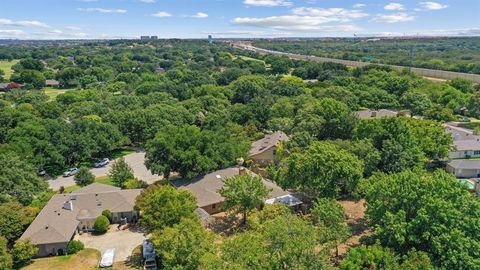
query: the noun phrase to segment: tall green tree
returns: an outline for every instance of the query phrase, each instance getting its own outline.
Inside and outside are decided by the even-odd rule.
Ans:
[[[157,255],[161,258],[162,269],[171,270],[179,269],[190,270],[194,270],[198,269],[205,257],[212,254],[215,254],[215,238],[213,234],[207,231],[202,227],[197,219],[186,218],[181,220],[180,223],[176,224],[171,227],[166,227],[161,230],[154,232],[151,239]]]
[[[243,223],[246,224],[248,212],[259,206],[268,195],[269,191],[267,187],[264,185],[260,176],[254,176],[247,173],[243,175],[237,175],[227,179],[223,180],[224,186],[218,191],[225,199],[221,206],[227,209],[238,208],[243,214]]]
[[[74,180],[77,185],[82,187],[85,186],[92,184],[95,180],[95,176],[91,173],[87,167],[82,167],[78,170],[80,171],[74,176]]]
[[[195,217],[194,211],[197,207],[195,198],[190,192],[183,190],[179,190],[172,186],[153,186],[144,191],[137,199],[136,204],[136,208],[142,212],[142,216],[140,220],[140,224],[150,231],[163,229],[178,223],[184,218],[191,218]]]
[[[110,170],[110,177],[113,183],[117,186],[123,188],[128,180],[134,179],[134,176],[132,168],[130,167],[123,157],[121,157],[121,158],[115,161]]]
[[[37,212],[34,208],[27,206],[23,206],[17,202],[13,201],[0,204],[0,235],[6,238],[9,242],[11,244],[21,236],[23,232],[26,228],[33,220]]]
[[[154,173],[162,174],[167,178],[171,172],[178,172],[182,177],[191,178],[205,173],[211,170],[233,165],[238,157],[245,157],[249,147],[247,140],[242,134],[235,134],[231,128],[215,128],[214,130],[202,129],[196,126],[168,126],[158,133],[156,137],[147,143],[146,166]]]
[[[25,239],[27,240],[17,240],[14,245],[11,251],[11,253],[13,257],[13,261],[15,266],[20,267],[25,265],[30,262],[32,258],[36,255],[39,249],[34,243],[32,243],[30,239]]]
[[[328,142],[313,142],[304,153],[295,153],[286,158],[283,164],[276,174],[275,179],[283,188],[295,188],[303,191],[309,194],[312,198],[325,197],[334,198],[349,195],[354,191],[363,174],[363,162],[359,160],[356,156]]]
[[[320,227],[321,234],[322,234],[324,239],[328,241],[332,241],[335,248],[337,258],[339,256],[338,245],[345,240],[351,235],[349,227],[345,224],[345,213],[343,207],[337,203],[334,199],[324,198],[320,198],[315,202],[311,212],[312,219],[314,224]]]
[[[370,185],[366,193],[367,207],[366,217],[374,229],[375,236],[384,245],[390,247],[401,254],[405,254],[413,248],[417,250],[426,252],[437,266],[449,269],[479,269],[480,261],[480,237],[477,232],[479,228],[478,220],[480,219],[480,202],[469,193],[451,174],[438,170],[434,174],[418,171],[409,171],[388,175],[376,175],[369,180]]]
[[[0,270],[8,270],[12,269],[13,264],[13,260],[11,255],[9,254],[7,244],[9,243],[8,242],[4,237],[0,236]]]

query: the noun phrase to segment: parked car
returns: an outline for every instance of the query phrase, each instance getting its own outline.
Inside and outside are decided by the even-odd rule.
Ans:
[[[97,168],[103,167],[109,164],[110,160],[107,158],[103,158],[105,159],[98,160],[95,164],[94,162],[94,167]]]
[[[71,168],[69,169],[65,172],[64,172],[63,176],[66,177],[72,176],[78,173],[79,171],[79,169],[77,168]]]
[[[152,243],[148,240],[144,240],[143,245],[142,253],[144,260],[144,270],[157,270],[156,254]]]
[[[110,267],[113,265],[115,252],[115,248],[110,248],[112,249],[107,249],[102,255],[101,260],[99,266],[102,267]]]
[[[146,259],[144,263],[144,268],[142,269],[147,270],[157,270],[157,266],[156,259],[154,258],[149,258],[151,259]]]
[[[37,171],[37,175],[42,177],[46,176],[46,171],[44,169],[40,169]]]

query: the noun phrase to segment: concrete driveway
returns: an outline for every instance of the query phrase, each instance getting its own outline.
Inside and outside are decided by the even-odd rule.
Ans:
[[[146,239],[142,232],[138,232],[134,230],[130,230],[118,231],[116,223],[115,225],[111,225],[109,230],[106,234],[97,236],[89,233],[85,233],[81,235],[77,234],[74,239],[80,241],[85,244],[85,248],[92,248],[98,250],[102,253],[106,250],[111,248],[115,248],[115,253],[114,262],[127,261],[132,254],[133,250],[138,246],[142,244],[144,239]]]
[[[148,184],[152,184],[162,178],[161,176],[152,174],[146,167],[144,164],[145,160],[145,152],[136,152],[124,156],[126,161],[132,168],[134,172],[135,177],[148,183]],[[74,179],[73,175],[69,177],[61,177],[47,181],[50,189],[55,190],[59,190],[61,186],[67,187],[75,185]],[[93,168],[89,170],[96,177],[102,177],[108,175],[113,161],[108,165],[102,168]]]

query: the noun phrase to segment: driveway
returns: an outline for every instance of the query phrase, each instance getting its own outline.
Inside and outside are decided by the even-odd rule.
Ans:
[[[161,176],[152,174],[146,167],[144,164],[145,160],[145,152],[136,152],[124,156],[126,162],[130,165],[134,172],[134,176],[140,180],[147,182],[148,184],[152,184],[162,178]],[[73,175],[69,177],[61,177],[47,181],[50,189],[55,190],[59,190],[61,186],[67,187],[75,185],[74,179]],[[102,168],[93,168],[89,170],[96,177],[108,176],[112,163]]]
[[[127,261],[132,254],[133,250],[138,246],[142,244],[144,239],[146,239],[142,232],[138,232],[134,230],[128,230],[118,231],[116,223],[115,225],[111,225],[109,231],[105,234],[96,236],[89,233],[85,233],[81,235],[77,234],[75,237],[75,240],[79,240],[84,244],[86,248],[92,248],[98,250],[102,253],[106,250],[111,248],[115,248],[115,253],[114,262]]]

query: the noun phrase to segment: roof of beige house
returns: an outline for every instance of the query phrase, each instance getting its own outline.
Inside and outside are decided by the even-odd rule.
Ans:
[[[81,188],[72,192],[72,193],[76,194],[95,193],[102,193],[116,191],[121,190],[121,188],[95,182],[87,186]]]
[[[92,190],[91,193],[82,193],[62,194],[54,195],[23,234],[22,239],[30,238],[36,244],[44,244],[69,242],[76,230],[80,220],[89,219],[96,219],[103,211],[107,209],[114,213],[117,212],[129,212],[134,210],[136,198],[140,195],[142,189],[105,191],[99,190],[93,191],[93,187],[87,186],[82,191]]]
[[[396,117],[400,114],[398,112],[386,109],[381,109],[379,110],[367,110],[359,111],[355,112],[355,114],[358,118],[363,119],[370,119],[386,117]]]
[[[173,185],[180,189],[184,189],[190,191],[196,198],[198,207],[202,207],[223,202],[224,198],[217,191],[224,186],[223,180],[240,174],[240,170],[237,166],[228,168],[212,172],[194,180],[187,180],[185,179],[174,181]],[[267,198],[274,198],[289,194],[289,192],[283,190],[273,182],[263,179],[263,182],[266,187],[271,190]],[[254,174],[249,171],[246,172]]]
[[[476,140],[472,138],[473,139],[467,140],[454,140],[453,143],[456,150],[457,151],[480,151],[480,139],[476,139]]]
[[[289,141],[289,137],[282,131],[278,131],[271,134],[266,134],[265,137],[252,143],[249,155],[252,156],[262,153],[274,146],[276,146],[282,141]]]

